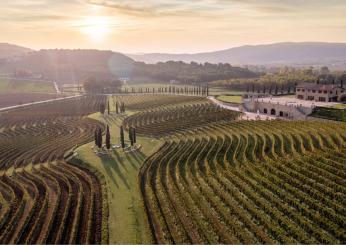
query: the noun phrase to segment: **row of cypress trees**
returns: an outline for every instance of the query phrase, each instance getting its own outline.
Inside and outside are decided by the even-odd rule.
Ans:
[[[95,130],[94,137],[95,145],[99,147],[97,148],[102,148],[103,139],[102,132],[101,128],[99,127],[96,129]],[[136,142],[136,129],[132,127],[130,127],[129,130],[129,134],[128,136],[132,147]],[[106,148],[109,149],[111,148],[110,135],[110,130],[108,125],[107,124],[106,131],[105,140]],[[124,148],[125,148],[125,143],[124,130],[122,125],[120,128],[120,135],[121,147]]]
[[[125,106],[124,102],[118,102],[120,103],[116,102],[116,114],[119,114],[119,112],[121,113],[125,113]],[[106,106],[103,102],[102,104],[101,102],[99,110],[101,114],[104,114],[106,111]],[[110,113],[110,104],[108,100],[107,108],[108,116]]]
[[[125,113],[125,106],[124,102],[119,102],[119,104],[117,100],[116,103],[116,114],[119,114],[119,112],[121,113]]]
[[[129,88],[125,88],[120,92],[123,93],[164,93],[177,94],[198,95],[209,96],[209,86],[207,85],[205,86],[167,86],[155,88],[155,87],[150,88],[146,87],[142,88],[142,87],[137,88],[137,89],[133,87],[131,89]]]

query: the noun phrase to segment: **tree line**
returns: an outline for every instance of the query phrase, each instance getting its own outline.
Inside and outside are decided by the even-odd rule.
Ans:
[[[127,94],[130,93],[150,93],[154,94],[157,93],[161,94],[163,93],[174,94],[195,95],[209,96],[209,85],[193,86],[180,86],[168,85],[170,86],[152,87],[126,87],[121,89],[121,93]]]
[[[119,102],[117,101],[115,105],[116,107],[116,114],[117,114],[121,113],[119,114],[125,113],[125,103],[123,102]],[[99,111],[101,114],[105,114],[106,110],[106,106],[105,103],[101,103],[100,106]],[[107,101],[107,110],[109,116],[111,112],[110,105],[109,101]]]
[[[115,79],[112,80],[108,79],[97,79],[93,77],[89,77],[83,84],[84,90],[88,93],[96,94],[113,93],[118,93],[121,88],[122,84],[123,83],[119,80]]]
[[[191,84],[205,83],[217,80],[229,79],[238,78],[255,78],[259,76],[259,74],[249,70],[250,69],[232,66],[226,63],[214,64],[208,63],[200,64],[195,62],[187,63],[179,61],[169,61],[167,62],[161,62],[154,64],[146,64],[142,62],[136,62],[132,73],[132,77],[145,77],[156,80],[162,82],[168,82],[172,80],[176,80],[182,83]]]
[[[263,90],[265,87],[268,91],[271,87],[274,92],[277,86],[280,93],[282,86],[284,89],[285,93],[293,92],[294,89],[297,84],[305,82],[310,83],[333,84],[340,84],[341,82],[346,83],[346,74],[343,73],[339,74],[314,74],[311,70],[307,69],[308,70],[295,70],[284,72],[272,74],[268,74],[261,76],[257,78],[245,79],[234,79],[214,81],[212,85],[224,87],[228,89],[242,91],[251,91],[254,85],[256,92],[258,89]]]

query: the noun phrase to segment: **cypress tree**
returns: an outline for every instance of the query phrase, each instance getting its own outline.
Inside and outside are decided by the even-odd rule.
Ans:
[[[106,135],[106,148],[109,149],[110,149],[111,145],[110,140],[110,134],[109,127],[107,124]]]
[[[125,148],[124,133],[123,126],[121,126],[120,129],[120,136],[121,144],[122,148]]]
[[[108,116],[110,113],[110,104],[108,100]]]
[[[98,147],[101,148],[102,148],[102,131],[100,127],[98,129]]]
[[[96,128],[94,132],[94,138],[95,146],[98,146],[98,129]]]
[[[134,143],[133,134],[133,129],[131,126],[129,129],[129,137],[131,144],[132,147]]]
[[[133,142],[136,143],[136,130],[137,129],[133,128]]]
[[[105,105],[106,104],[102,103],[100,105],[100,113],[103,114],[105,113]]]
[[[116,114],[119,114],[119,105],[117,101],[116,102]]]

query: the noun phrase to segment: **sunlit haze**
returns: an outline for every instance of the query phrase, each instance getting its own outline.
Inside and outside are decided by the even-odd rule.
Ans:
[[[163,0],[58,0],[14,0],[0,2],[0,42],[14,43],[36,49],[47,48],[84,48],[109,49],[128,53],[151,52],[192,52],[216,50],[249,44],[257,44],[292,41],[346,42],[346,0],[284,0],[280,1],[274,0]]]

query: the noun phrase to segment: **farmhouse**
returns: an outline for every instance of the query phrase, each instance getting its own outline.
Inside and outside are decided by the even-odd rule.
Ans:
[[[341,95],[345,93],[345,89],[341,86],[334,84],[302,83],[296,86],[296,97],[297,99],[314,101],[325,102],[334,102],[340,100],[341,100]]]

